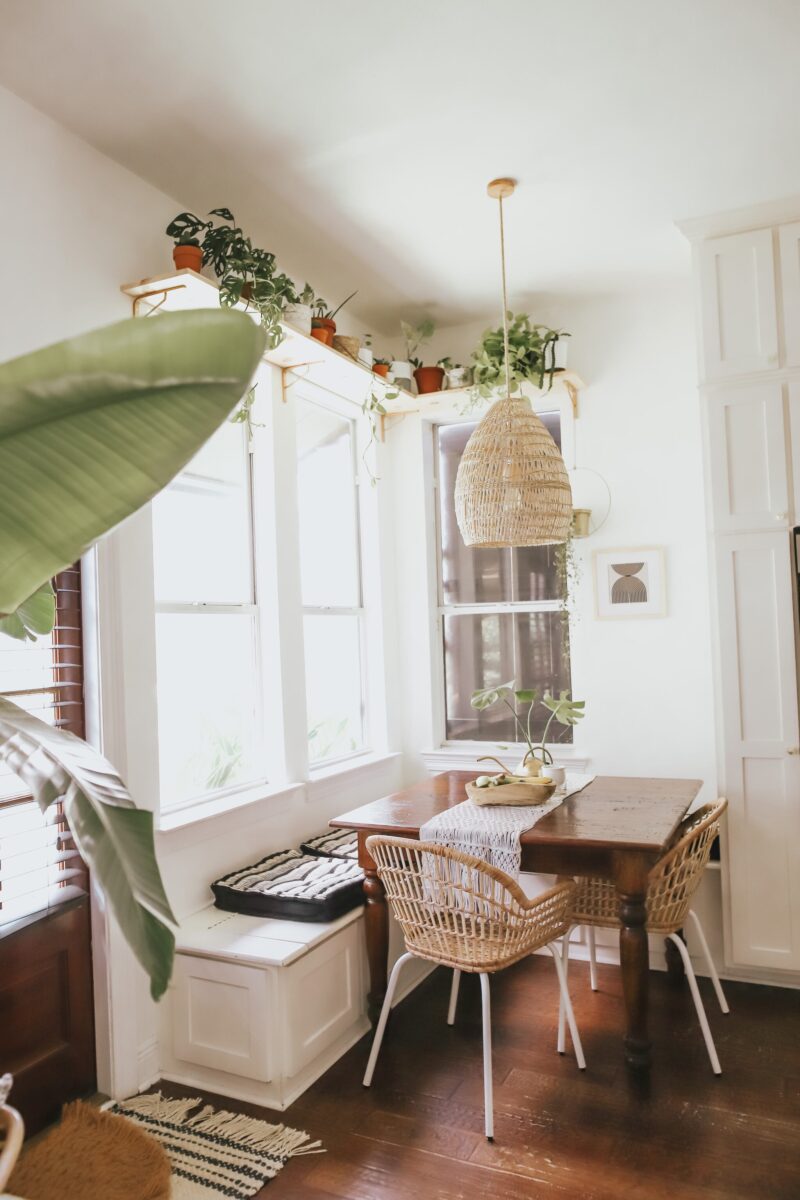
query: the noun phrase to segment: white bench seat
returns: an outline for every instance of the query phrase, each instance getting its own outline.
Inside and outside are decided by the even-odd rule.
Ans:
[[[365,1008],[366,974],[362,908],[327,923],[296,922],[230,914],[210,906],[183,922],[176,939],[175,969],[167,1004],[162,1005],[163,1078],[283,1110],[369,1029]]]

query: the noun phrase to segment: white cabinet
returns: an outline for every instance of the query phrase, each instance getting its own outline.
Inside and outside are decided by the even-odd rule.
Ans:
[[[800,367],[800,221],[780,227],[779,242],[785,361],[786,367]]]
[[[731,385],[712,389],[705,397],[712,506],[712,526],[715,531],[728,532],[762,529],[786,528],[789,522],[787,454],[783,391],[780,383],[766,382],[748,385]]]
[[[778,367],[778,339],[773,254],[772,230],[757,230],[702,241],[697,248],[701,293],[702,337],[705,378],[709,380]]]
[[[270,988],[271,978],[266,972],[239,964],[179,954],[175,958],[173,985],[173,1044],[176,1057],[207,1067],[266,1082],[272,1078],[272,1046],[269,1034],[276,1021],[275,1007]]]
[[[733,535],[717,538],[716,559],[721,654],[722,710],[724,745],[724,786],[729,802],[728,827],[728,858],[730,885],[730,947],[733,964],[800,970],[800,744],[790,534],[782,532]]]

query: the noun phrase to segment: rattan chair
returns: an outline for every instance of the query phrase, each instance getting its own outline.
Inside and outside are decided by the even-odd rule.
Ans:
[[[683,962],[712,1068],[715,1074],[721,1074],[721,1068],[687,947],[679,933],[689,918],[693,924],[721,1010],[728,1014],[729,1009],[700,921],[690,904],[703,876],[713,842],[719,832],[720,820],[728,801],[723,798],[692,813],[681,823],[672,846],[650,871],[647,898],[647,933],[663,934],[677,947]],[[578,878],[569,928],[563,936],[563,955],[565,971],[568,965],[569,938],[572,929],[582,926],[587,928],[590,966],[590,983],[592,990],[597,990],[594,928],[619,928],[619,900],[614,884],[603,878]],[[564,1051],[564,1011],[559,1016],[559,1051]]]
[[[553,955],[560,985],[561,1007],[568,1022],[579,1068],[586,1066],[569,996],[558,942],[566,930],[576,885],[570,880],[530,900],[512,878],[477,858],[430,843],[375,835],[366,840],[393,914],[402,928],[407,951],[394,963],[363,1081],[366,1088],[371,1082],[402,965],[414,957],[454,969],[447,1021],[454,1024],[461,972],[474,973],[480,976],[482,998],[485,1125],[487,1139],[493,1140],[493,1104],[489,976],[519,961],[545,945]]]

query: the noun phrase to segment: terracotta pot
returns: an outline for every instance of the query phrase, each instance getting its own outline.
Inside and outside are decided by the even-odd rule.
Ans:
[[[173,248],[173,258],[174,264],[177,270],[186,269],[191,269],[199,273],[202,267],[202,261],[203,253],[202,249],[199,245],[183,244],[176,244]]]
[[[387,377],[389,370],[389,363],[374,363],[372,369],[374,373],[382,377]]]
[[[333,332],[328,328],[316,325],[312,325],[310,336],[329,346],[333,346]]]
[[[414,370],[414,376],[419,394],[423,394],[441,391],[444,378],[444,372],[443,368],[435,366],[430,367],[424,366]]]
[[[312,335],[325,342],[325,344],[333,346],[333,339],[336,332],[336,324],[333,319],[326,317],[314,317],[312,320]],[[315,331],[321,328],[327,332],[327,336],[321,339]]]

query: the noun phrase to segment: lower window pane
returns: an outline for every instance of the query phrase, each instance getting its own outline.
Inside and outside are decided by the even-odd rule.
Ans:
[[[258,692],[255,667],[256,657],[254,618],[249,614],[157,614],[157,653],[161,803],[162,811],[195,796],[263,778]]]
[[[306,683],[308,719],[309,761],[315,765],[363,750],[365,746],[361,657],[360,617],[352,615],[315,614],[304,616]]]
[[[520,738],[511,713],[501,702],[479,713],[470,706],[470,696],[476,690],[493,686],[515,679],[517,688],[537,689],[541,695],[546,691],[556,694],[571,687],[569,667],[562,650],[563,622],[561,612],[447,615],[444,619],[444,643],[446,690],[446,736],[448,740],[482,740],[494,742],[518,742]],[[540,738],[549,715],[542,705],[537,705],[531,727],[534,738]],[[549,741],[572,742],[572,729],[553,723]]]

